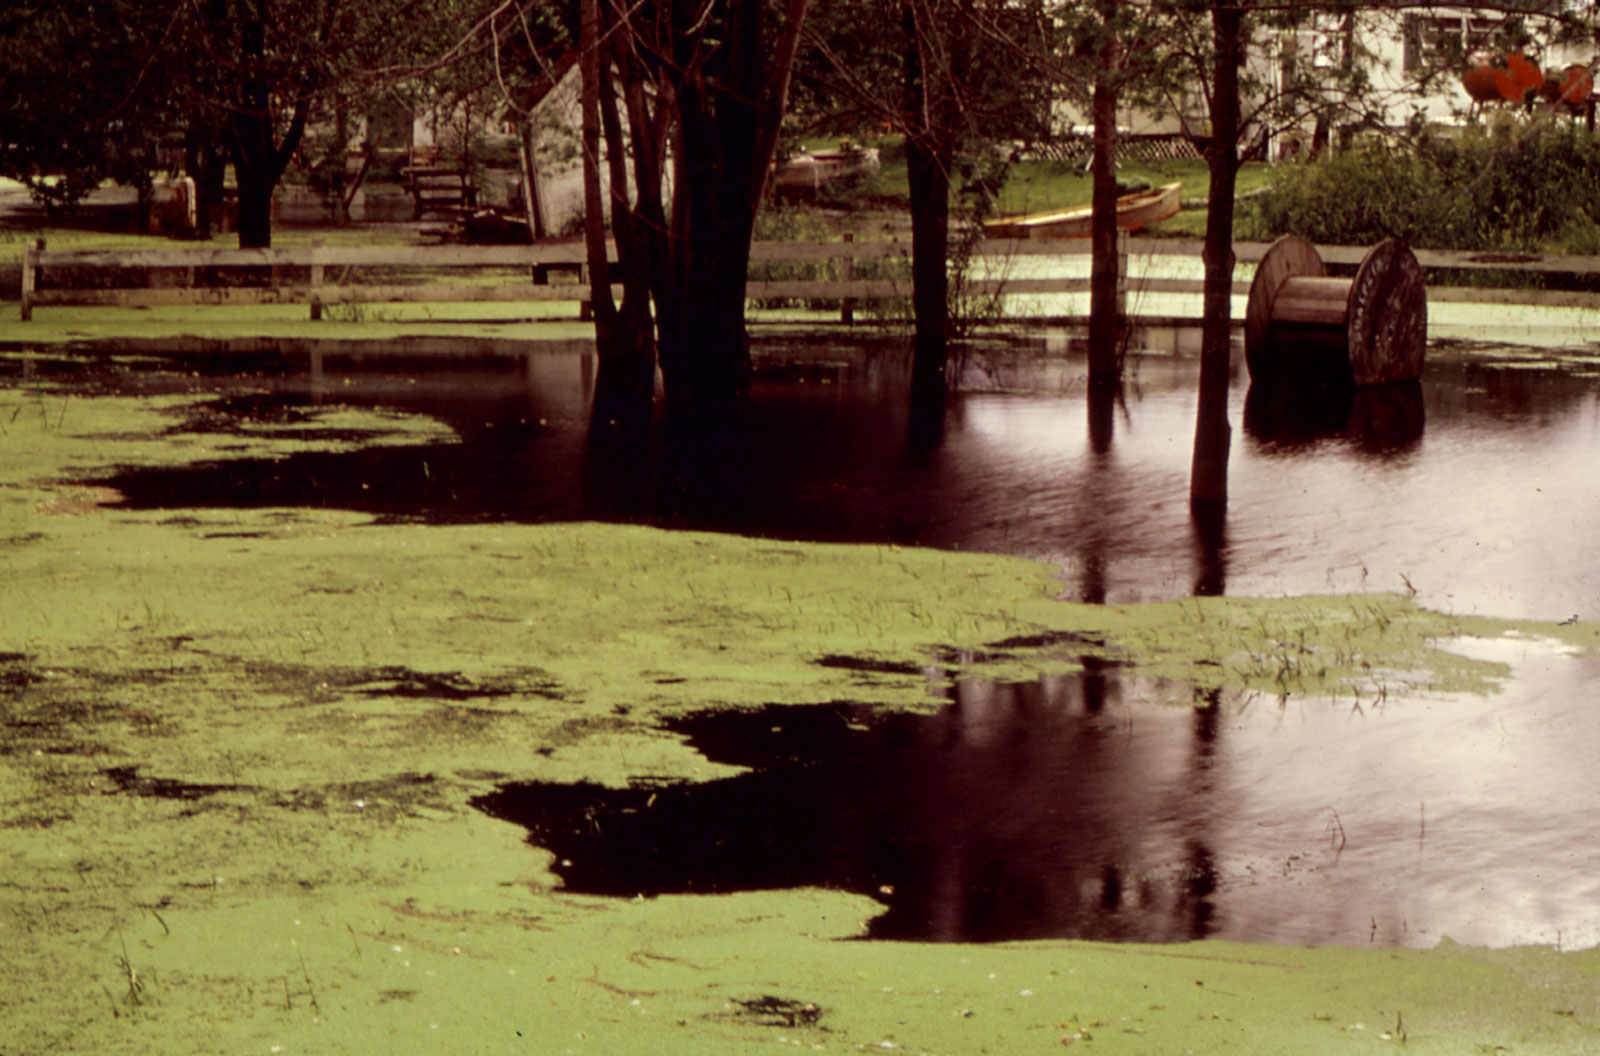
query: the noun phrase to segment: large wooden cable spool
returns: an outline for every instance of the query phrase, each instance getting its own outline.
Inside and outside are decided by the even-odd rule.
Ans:
[[[1418,379],[1425,355],[1427,323],[1426,290],[1420,265],[1404,241],[1390,238],[1369,250],[1353,279],[1329,276],[1320,255],[1308,241],[1290,234],[1273,243],[1258,266],[1249,297],[1245,323],[1245,352],[1252,380],[1276,377],[1304,368],[1347,371],[1354,384],[1362,386]]]

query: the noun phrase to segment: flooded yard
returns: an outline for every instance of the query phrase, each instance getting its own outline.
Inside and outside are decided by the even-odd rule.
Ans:
[[[1221,535],[1194,531],[1185,503],[1194,378],[1187,361],[1140,356],[1110,420],[1089,420],[1078,359],[1000,348],[974,350],[939,431],[912,427],[895,348],[763,346],[738,505],[700,508],[668,487],[669,454],[648,443],[604,461],[584,443],[594,364],[579,353],[359,354],[310,345],[257,356],[13,352],[2,357],[6,595],[0,610],[0,765],[12,957],[0,974],[38,1051],[137,1051],[136,1025],[185,1050],[365,1051],[378,1031],[400,1052],[535,1039],[687,1052],[774,1042],[937,1051],[1040,1050],[1092,1035],[1140,1052],[1237,1043],[1239,1023],[1273,1023],[1285,1052],[1354,1038],[1479,1039],[1556,1053],[1593,1039],[1600,834],[1591,800],[1600,558],[1586,542],[1600,522],[1600,377],[1585,360],[1537,364],[1510,351],[1450,349],[1413,390],[1265,408],[1236,386],[1230,507]],[[78,1020],[56,1014],[86,992],[99,998]]]
[[[1221,537],[1197,536],[1188,515],[1187,485],[1194,416],[1194,363],[1165,357],[1135,358],[1124,397],[1101,438],[1087,428],[1081,360],[978,351],[964,367],[971,388],[952,402],[937,444],[924,445],[910,432],[895,351],[870,346],[766,351],[768,368],[756,384],[749,462],[734,503],[711,514],[674,504],[659,485],[659,452],[641,448],[620,465],[599,465],[584,445],[593,360],[565,352],[478,360],[320,357],[314,373],[306,356],[260,363],[265,373],[164,378],[90,372],[95,384],[217,387],[203,429],[221,436],[333,402],[435,416],[459,435],[449,443],[267,460],[239,459],[105,477],[132,508],[301,506],[352,510],[428,523],[616,520],[692,526],[798,540],[881,542],[1019,555],[1058,564],[1072,598],[1121,603],[1212,593],[1261,596],[1374,591],[1406,593],[1437,611],[1558,620],[1600,614],[1600,550],[1589,545],[1600,525],[1600,367],[1589,361],[1553,365],[1506,354],[1435,355],[1420,387],[1334,396],[1285,407],[1250,398],[1244,377],[1235,384],[1229,514]]]
[[[1443,938],[1475,945],[1600,946],[1600,826],[1592,810],[1590,763],[1600,743],[1600,723],[1586,698],[1600,672],[1594,660],[1553,655],[1550,644],[1525,640],[1502,648],[1518,674],[1503,694],[1347,704],[1227,696],[1138,679],[1090,659],[1083,672],[1022,683],[958,682],[935,714],[886,713],[863,704],[789,705],[691,714],[665,723],[711,760],[751,769],[710,783],[616,789],[553,784],[511,785],[476,801],[482,810],[526,826],[569,890],[623,897],[818,886],[855,891],[885,904],[867,928],[873,938],[968,942],[1062,937],[1151,942],[1215,939],[1300,945],[1433,947]]]

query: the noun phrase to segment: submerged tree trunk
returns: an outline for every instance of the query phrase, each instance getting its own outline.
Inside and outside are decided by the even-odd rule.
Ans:
[[[1210,179],[1207,224],[1202,253],[1205,271],[1202,345],[1196,430],[1191,475],[1190,508],[1215,516],[1227,506],[1227,474],[1231,434],[1227,411],[1232,336],[1231,293],[1234,264],[1232,233],[1236,177],[1239,165],[1237,144],[1240,124],[1239,69],[1243,59],[1243,7],[1215,3],[1211,9],[1216,56],[1211,107],[1213,130],[1208,152]]]
[[[757,203],[729,189],[749,186],[755,174],[753,114],[722,113],[708,120],[708,101],[692,97],[681,101],[678,111],[679,132],[674,183],[675,199],[665,251],[667,266],[653,281],[658,309],[661,363],[670,413],[681,420],[694,420],[708,430],[729,425],[742,416],[749,385],[750,361],[744,314],[749,255]]]
[[[954,152],[934,133],[907,138],[906,146],[912,229],[912,270],[914,329],[913,387],[917,392],[930,393],[945,386],[949,341],[949,281],[948,277],[950,172]]]
[[[587,272],[598,360],[589,434],[592,445],[636,438],[650,420],[653,399],[656,355],[643,261],[637,250],[632,213],[627,200],[624,155],[615,109],[609,57],[600,45],[601,18],[598,0],[583,0],[581,29],[581,91],[580,102]],[[614,300],[606,225],[606,197],[602,187],[600,163],[603,137],[609,166],[610,212],[618,250],[618,265],[624,276],[624,298],[620,309]]]
[[[676,461],[684,477],[721,476],[723,466],[739,461],[750,368],[744,313],[751,238],[781,122],[807,0],[783,0],[783,24],[768,34],[766,0],[653,1],[584,0],[581,10],[587,254],[602,366],[630,364],[624,373],[642,383],[642,365],[659,361],[671,435],[687,446]],[[602,132],[606,143],[613,231],[624,298],[621,309],[612,307],[604,261],[604,228],[600,225],[599,148]],[[701,491],[698,481],[684,479],[685,490]]]
[[[903,108],[912,230],[912,264],[914,335],[912,397],[920,417],[935,414],[946,390],[951,326],[949,263],[953,175],[966,120],[961,97],[969,88],[973,58],[975,14],[972,0],[960,0],[954,12],[935,14],[925,0],[902,0],[901,13],[904,42],[903,67]]]
[[[1093,130],[1091,259],[1089,345],[1089,383],[1092,388],[1113,388],[1120,380],[1120,345],[1123,323],[1118,292],[1120,273],[1118,254],[1116,162],[1118,93],[1116,88],[1117,42],[1109,37],[1100,43],[1092,103]],[[1108,23],[1115,15],[1115,2],[1101,2],[1101,14]]]
[[[913,399],[921,405],[945,392],[949,326],[949,295],[948,264],[951,174],[956,142],[944,99],[950,88],[936,84],[924,58],[924,38],[936,29],[923,23],[924,12],[914,0],[904,0],[901,13],[906,46],[903,59],[904,109],[908,116],[905,142],[912,232],[912,295],[914,324]],[[932,413],[925,406],[921,413]]]
[[[777,141],[807,0],[786,0],[783,23],[774,40],[767,38],[764,0],[721,0],[711,5],[672,3],[672,39],[680,70],[699,63],[690,74],[674,76],[669,116],[676,129],[671,212],[666,218],[666,238],[650,268],[662,370],[670,415],[702,426],[710,436],[742,419],[748,393],[750,366],[745,310],[751,238]],[[707,36],[718,40],[706,58]],[[638,121],[634,120],[636,154],[640,144]],[[630,114],[646,109],[630,103]]]

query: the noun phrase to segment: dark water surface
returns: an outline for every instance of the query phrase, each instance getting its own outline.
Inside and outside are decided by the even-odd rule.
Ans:
[[[1079,360],[1020,365],[997,356],[966,372],[984,384],[1049,386],[1051,393],[970,392],[952,400],[938,442],[930,447],[907,418],[899,363],[856,347],[806,350],[807,363],[778,363],[756,386],[749,465],[734,500],[709,513],[677,503],[657,472],[662,454],[642,446],[621,465],[596,460],[585,447],[586,409],[593,382],[593,360],[570,352],[478,359],[327,359],[311,374],[303,356],[260,363],[272,372],[241,380],[249,397],[220,399],[207,427],[312,410],[324,403],[375,405],[435,415],[457,429],[462,442],[131,472],[109,481],[134,506],[315,506],[429,521],[613,519],[716,528],[791,539],[877,541],[1018,554],[1060,565],[1071,597],[1117,603],[1217,592],[1265,596],[1353,591],[1416,592],[1420,602],[1441,611],[1559,620],[1600,611],[1600,376],[1569,369],[1531,369],[1517,362],[1434,357],[1419,388],[1283,410],[1246,399],[1246,378],[1235,383],[1229,508],[1221,534],[1196,532],[1186,503],[1195,403],[1193,361],[1149,358],[1138,362],[1108,430],[1090,441]],[[122,376],[118,385],[158,384]]]
[[[958,683],[935,715],[888,713],[862,704],[789,705],[691,715],[666,724],[709,759],[752,769],[711,783],[623,789],[538,783],[510,785],[475,802],[489,814],[525,825],[570,890],[621,897],[811,886],[849,889],[884,903],[865,931],[876,938],[982,941],[1061,936],[1122,941],[1179,941],[1204,937],[1285,943],[1429,947],[1445,937],[1467,944],[1600,944],[1600,815],[1594,810],[1592,762],[1600,731],[1591,695],[1600,665],[1530,641],[1506,644],[1494,658],[1517,662],[1525,675],[1502,696],[1341,705],[1215,696],[1197,701],[1186,687],[1158,685],[1103,666],[1023,684]]]
[[[585,440],[594,361],[575,352],[390,358],[291,351],[244,360],[195,357],[138,368],[101,359],[32,359],[32,377],[91,391],[216,391],[190,429],[227,432],[297,422],[315,436],[318,408],[350,404],[429,414],[453,426],[460,442],[109,472],[97,477],[137,508],[315,506],[425,522],[605,519],[722,529],[793,539],[879,541],[1026,555],[1061,566],[1068,596],[1117,603],[1219,591],[1239,595],[1415,590],[1421,603],[1443,611],[1556,619],[1600,617],[1600,374],[1583,361],[1552,369],[1489,353],[1432,357],[1421,387],[1291,406],[1234,387],[1230,506],[1220,532],[1196,531],[1186,504],[1196,385],[1192,360],[1139,359],[1114,413],[1090,429],[1080,360],[992,354],[968,362],[968,383],[932,437],[906,413],[903,355],[860,347],[764,348],[752,415],[751,459],[734,502],[709,509],[685,502],[672,486],[665,452],[642,442],[620,463],[592,455]],[[622,894],[824,884],[871,894],[886,905],[870,935],[935,939],[1068,935],[1149,941],[1198,937],[1427,946],[1444,936],[1471,943],[1600,944],[1600,824],[1593,762],[1600,754],[1595,662],[1527,640],[1503,644],[1516,675],[1499,696],[1333,704],[1232,698],[1195,702],[1186,688],[1154,685],[1113,669],[1013,686],[936,683],[949,700],[935,716],[882,715],[854,704],[687,717],[667,731],[750,773],[701,786],[607,790],[586,786],[509,786],[480,805],[528,827],[572,889]]]

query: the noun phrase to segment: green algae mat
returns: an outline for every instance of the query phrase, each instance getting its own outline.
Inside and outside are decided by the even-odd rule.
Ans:
[[[611,900],[564,891],[548,854],[469,804],[506,781],[695,782],[726,774],[657,722],[690,709],[857,700],[888,709],[933,709],[927,664],[1022,680],[1074,668],[1088,651],[1116,658],[1148,677],[1216,691],[1360,700],[1424,690],[1491,692],[1509,669],[1447,648],[1462,639],[1535,634],[1587,650],[1600,643],[1596,625],[1527,626],[1433,614],[1395,596],[1205,600],[1116,608],[1062,603],[1052,568],[1014,559],[875,546],[824,546],[595,524],[432,526],[376,523],[356,513],[299,509],[130,511],[88,480],[110,465],[154,465],[441,440],[432,420],[328,406],[294,429],[220,438],[190,427],[199,397],[86,396],[12,383],[0,397],[0,1053],[740,1053],[788,1049],[948,1054],[1304,1052],[1600,1053],[1600,952],[1443,946],[1423,951],[1196,943],[1154,946],[1062,941],[930,944],[860,940],[876,900],[822,888]]]

